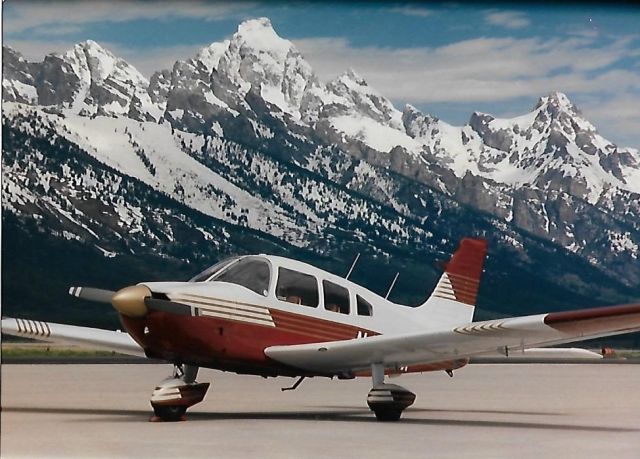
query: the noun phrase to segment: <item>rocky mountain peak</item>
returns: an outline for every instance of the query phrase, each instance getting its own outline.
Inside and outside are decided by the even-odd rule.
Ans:
[[[229,40],[226,40],[222,42],[215,42],[201,49],[197,55],[195,59],[203,64],[210,72],[218,66],[220,59],[225,52],[229,47]]]
[[[334,102],[340,101],[345,113],[357,114],[359,116],[370,118],[376,122],[393,128],[402,131],[404,130],[402,124],[402,113],[394,107],[390,100],[381,95],[376,89],[368,85],[365,79],[359,75],[351,68],[346,71],[335,78],[326,85],[327,90],[337,99]]]
[[[364,87],[368,87],[368,85],[364,78],[357,73],[351,66],[348,69],[337,77],[336,80],[341,82],[348,81],[356,83],[356,84]]]
[[[3,99],[7,101],[15,101],[25,103],[34,103],[37,99],[37,93],[34,86],[35,82],[34,67],[38,65],[27,62],[21,53],[8,46],[3,46],[2,56],[3,62]]]
[[[552,92],[546,96],[540,97],[534,108],[536,110],[545,107],[552,107],[558,110],[562,110],[576,114],[578,113],[578,111],[574,104],[571,102],[567,95],[561,92],[556,91]]]
[[[89,82],[101,82],[110,78],[136,85],[148,86],[148,82],[144,76],[134,67],[123,59],[117,57],[108,50],[92,40],[88,40],[78,44],[60,56],[61,59],[71,65],[76,75],[82,79],[88,79]]]
[[[291,42],[280,37],[273,28],[269,19],[265,18],[250,19],[240,24],[237,31],[229,41],[218,45],[212,44],[209,48],[212,64],[217,59],[214,75],[212,81],[216,95],[227,104],[241,109],[248,108],[242,99],[252,90],[268,103],[295,118],[300,120],[300,105],[305,88],[317,80],[310,66]]]
[[[420,139],[426,139],[431,138],[436,134],[433,129],[437,129],[438,119],[432,115],[423,113],[415,107],[409,104],[406,104],[402,114],[402,121],[406,132],[410,137]]]
[[[537,113],[536,120],[539,126],[549,126],[552,130],[563,131],[568,135],[572,136],[581,131],[595,132],[596,128],[582,116],[580,111],[563,92],[553,92],[546,96],[540,98],[534,108],[534,112]]]
[[[296,47],[288,40],[282,38],[275,32],[269,19],[263,17],[245,21],[240,24],[237,31],[233,36],[231,40],[232,46],[240,49],[242,53],[252,52],[267,53],[279,60],[284,60],[289,52]]]

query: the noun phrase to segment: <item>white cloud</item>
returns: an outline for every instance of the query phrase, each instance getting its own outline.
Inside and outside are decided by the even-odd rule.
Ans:
[[[585,105],[578,104],[605,134],[611,132],[624,138],[637,140],[638,112],[640,104],[634,105],[640,98],[640,79],[637,74],[640,58],[636,37],[624,37],[604,42],[600,37],[574,36],[567,38],[475,38],[437,47],[406,48],[354,47],[344,38],[318,38],[293,40],[322,80],[326,81],[352,67],[383,95],[394,101],[405,101],[422,105],[431,103],[469,105],[473,111],[475,103],[506,102],[525,99],[534,100],[553,91],[562,91],[579,101],[588,101]],[[109,43],[100,43],[116,55],[124,58],[148,77],[157,69],[171,68],[176,59],[186,59],[195,55],[199,49],[208,44],[137,49]],[[6,41],[33,61],[41,61],[45,53],[68,50],[75,43],[61,40],[10,40]]]
[[[507,101],[525,98],[533,100],[556,90],[579,96],[591,95],[598,100],[623,100],[620,94],[636,94],[636,98],[640,97],[640,79],[630,66],[616,67],[616,63],[622,59],[637,59],[637,47],[630,38],[621,38],[604,45],[592,38],[574,37],[569,39],[550,38],[546,39],[484,38],[471,39],[440,47],[432,47],[397,49],[371,47],[354,48],[346,40],[325,38],[296,40],[295,44],[309,61],[321,79],[329,80],[351,66],[384,96],[396,101],[408,101],[415,104],[441,103],[466,104]],[[625,103],[625,109],[609,120],[603,115],[605,107],[596,113],[596,104],[584,114],[594,113],[593,121],[600,124],[605,131],[637,138],[638,117],[631,104]]]
[[[638,136],[638,125],[640,125],[640,94],[631,92],[621,92],[610,98],[601,98],[593,97],[583,102],[580,102],[579,107],[586,118],[593,122],[603,136],[610,139],[622,147],[631,146],[629,147],[640,148]]]
[[[397,13],[408,16],[427,17],[432,15],[433,11],[425,8],[409,5],[401,6],[388,9],[390,12]]]
[[[321,38],[298,40],[294,42],[322,79],[328,80],[351,66],[382,93],[393,99],[414,100],[418,102],[475,101],[491,101],[531,95],[541,91],[566,90],[602,90],[613,84],[628,87],[639,80],[632,72],[607,68],[619,60],[630,55],[633,48],[628,40],[621,39],[605,47],[594,48],[585,40],[486,38],[467,40],[437,48],[417,48],[397,49],[372,47],[354,48],[345,40]],[[594,71],[599,75],[590,76]]]
[[[493,11],[485,14],[485,21],[490,25],[498,26],[510,29],[520,29],[528,27],[530,25],[530,21],[524,13],[511,11]]]
[[[203,1],[190,1],[180,2],[158,1],[152,2],[137,0],[125,2],[113,1],[96,1],[71,0],[67,1],[42,1],[12,2],[4,7],[3,29],[5,33],[14,33],[43,28],[39,32],[55,32],[51,25],[63,27],[74,25],[83,25],[94,22],[122,22],[140,19],[174,19],[180,17],[188,17],[209,20],[216,20],[250,8],[254,4],[243,2],[225,2],[215,3]]]
[[[6,40],[6,38],[2,44],[12,47],[23,55],[28,61],[35,62],[40,62],[48,54],[55,52],[61,53],[73,47],[76,43],[72,41],[63,39],[57,40]],[[104,46],[109,48],[109,46],[102,44]]]
[[[183,45],[168,47],[146,49],[142,50],[138,49],[122,49],[115,55],[122,57],[128,62],[135,66],[140,72],[148,78],[157,70],[172,69],[174,63],[178,60],[186,60],[196,56],[199,51],[208,44],[203,43],[198,45]]]

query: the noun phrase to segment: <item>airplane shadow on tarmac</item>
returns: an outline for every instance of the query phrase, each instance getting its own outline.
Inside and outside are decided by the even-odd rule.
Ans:
[[[473,419],[443,419],[436,417],[411,417],[417,413],[437,416],[438,413],[481,414],[497,414],[530,416],[535,415],[560,415],[556,413],[547,413],[502,411],[427,409],[408,409],[399,424],[492,428],[513,428],[597,432],[640,432],[640,428],[632,428],[554,423],[508,421]],[[326,407],[333,410],[266,412],[206,412],[196,411],[187,413],[186,420],[192,422],[206,422],[232,420],[257,420],[350,422],[377,422],[371,412],[365,408],[346,408]],[[54,407],[49,408],[31,407],[3,407],[2,412],[53,414],[91,416],[80,420],[82,422],[138,422],[150,420],[152,410],[127,410]]]

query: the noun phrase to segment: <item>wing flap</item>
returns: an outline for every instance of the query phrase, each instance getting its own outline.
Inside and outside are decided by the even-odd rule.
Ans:
[[[384,335],[341,341],[300,345],[268,347],[265,351],[266,356],[282,363],[309,371],[324,373],[338,373],[366,369],[373,363],[382,363],[389,367],[428,363],[498,352],[507,353],[511,350],[541,347],[636,331],[640,331],[640,304],[635,304],[560,313],[545,314],[471,323],[451,329],[434,330],[404,335]]]
[[[127,333],[93,328],[83,327],[25,319],[3,318],[1,322],[2,333],[14,336],[37,339],[54,342],[77,344],[82,344],[95,349],[107,350],[129,355],[145,357],[144,350]]]

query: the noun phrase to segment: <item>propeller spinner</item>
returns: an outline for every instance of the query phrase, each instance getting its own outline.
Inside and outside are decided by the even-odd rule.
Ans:
[[[148,287],[141,285],[137,285],[124,288],[115,293],[111,299],[111,303],[118,312],[123,315],[134,318],[139,318],[145,316],[148,311],[145,301],[146,298],[151,297],[152,294]]]
[[[122,289],[116,292],[108,290],[86,287],[73,287],[69,289],[69,294],[76,297],[90,301],[109,303],[122,315],[133,318],[140,318],[145,316],[150,309],[180,315],[191,315],[191,308],[183,304],[174,302],[167,299],[153,298],[152,293],[149,288],[143,285],[134,285]]]

